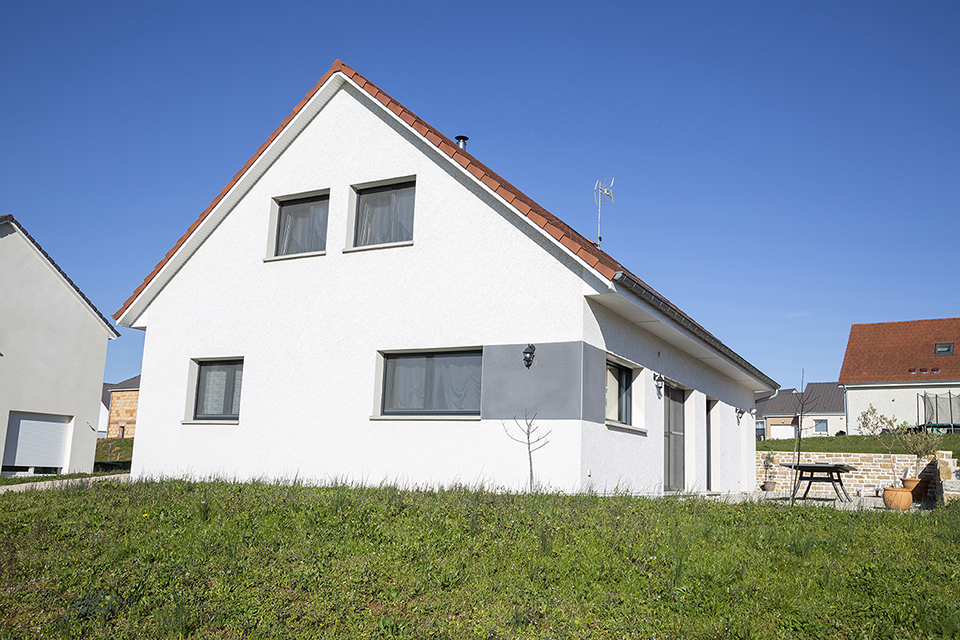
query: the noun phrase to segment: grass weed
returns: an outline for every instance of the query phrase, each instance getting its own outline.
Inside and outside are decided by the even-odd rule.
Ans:
[[[276,637],[297,638],[947,638],[960,636],[960,606],[954,594],[960,575],[960,505],[922,513],[852,512],[815,507],[636,498],[625,495],[508,494],[467,487],[414,491],[394,487],[306,486],[297,480],[282,484],[168,480],[84,484],[70,489],[0,495],[0,638]]]

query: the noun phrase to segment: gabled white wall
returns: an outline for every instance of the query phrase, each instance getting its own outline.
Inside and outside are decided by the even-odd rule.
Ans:
[[[198,474],[338,477],[369,482],[489,482],[521,487],[528,475],[524,451],[506,437],[498,421],[371,420],[378,350],[466,347],[513,342],[556,342],[580,339],[582,310],[580,269],[553,247],[544,252],[539,235],[506,215],[495,201],[435,161],[438,154],[379,116],[363,95],[341,90],[289,148],[151,304],[145,343],[134,472],[151,474],[192,472]],[[417,181],[413,246],[346,252],[350,185],[413,175]],[[264,263],[271,198],[328,188],[330,192],[327,255]],[[245,363],[239,426],[183,425],[190,358],[242,356]],[[555,486],[571,488],[579,483],[579,422],[553,424],[552,444],[537,455],[538,471]]]
[[[0,431],[5,435],[10,411],[73,417],[71,435],[63,465],[63,472],[90,472],[93,466],[108,334],[104,325],[26,238],[9,224],[0,224],[0,274],[5,274],[0,280],[0,414]]]

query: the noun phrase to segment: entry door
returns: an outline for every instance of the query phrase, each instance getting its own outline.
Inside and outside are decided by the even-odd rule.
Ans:
[[[664,452],[664,490],[669,491],[680,491],[684,489],[684,404],[685,392],[681,389],[664,386],[665,395]]]

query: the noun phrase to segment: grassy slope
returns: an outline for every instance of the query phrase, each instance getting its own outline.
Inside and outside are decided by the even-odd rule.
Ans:
[[[806,437],[802,439],[801,450],[811,452],[864,453],[887,453],[887,449],[879,444],[875,439],[869,436],[854,436],[817,437]],[[780,439],[757,442],[757,451],[793,451],[794,445],[794,439]],[[960,459],[960,434],[948,434],[943,436],[941,450],[952,451],[954,458]],[[893,453],[906,453],[900,445],[896,444],[893,449]]]
[[[960,636],[960,608],[955,591],[960,575],[960,508],[916,514],[835,511],[829,508],[585,496],[518,496],[466,490],[412,492],[393,489],[316,488],[168,481],[124,484],[94,483],[73,489],[0,496],[0,637],[183,637],[504,638],[915,638]]]
[[[132,455],[134,438],[98,438],[95,457],[95,462],[128,462],[132,460]]]

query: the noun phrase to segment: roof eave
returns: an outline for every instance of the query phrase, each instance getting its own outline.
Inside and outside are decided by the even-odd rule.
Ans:
[[[776,390],[781,386],[759,370],[683,313],[676,307],[655,291],[626,272],[620,271],[614,275],[613,281],[624,286],[628,290],[653,307],[661,314],[677,326],[714,350],[758,382],[771,389]]]

